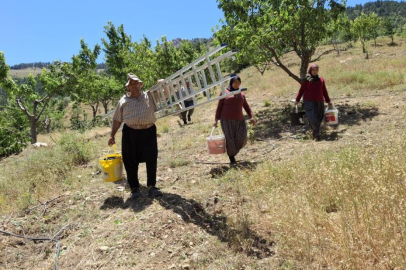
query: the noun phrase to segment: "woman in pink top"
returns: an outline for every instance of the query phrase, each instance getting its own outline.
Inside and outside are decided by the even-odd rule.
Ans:
[[[247,102],[245,95],[240,93],[235,95],[219,100],[216,112],[214,125],[216,128],[218,124],[218,120],[220,120],[221,126],[226,139],[226,145],[227,151],[230,161],[230,165],[236,164],[236,160],[235,157],[238,153],[247,143],[247,128],[244,116],[242,111],[243,107],[249,117],[252,124],[256,123],[253,113]],[[237,76],[231,78],[230,83],[226,90],[227,93],[238,90],[241,84],[241,79]]]

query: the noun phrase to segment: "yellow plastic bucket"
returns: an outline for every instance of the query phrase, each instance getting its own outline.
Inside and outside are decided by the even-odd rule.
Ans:
[[[122,155],[118,153],[117,153],[115,144],[113,147],[114,153],[112,154],[108,154],[100,158],[99,161],[103,171],[103,178],[105,182],[114,182],[122,179],[123,175],[123,164]]]

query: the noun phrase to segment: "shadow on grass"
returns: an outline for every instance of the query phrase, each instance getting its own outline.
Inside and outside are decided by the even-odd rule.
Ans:
[[[286,134],[291,134],[295,135],[306,132],[308,130],[308,126],[291,126],[289,116],[290,112],[293,112],[293,106],[289,104],[288,105],[268,108],[257,113],[258,125],[253,128],[253,135],[255,139],[263,140],[270,139],[281,139]],[[359,125],[366,121],[370,120],[380,114],[377,106],[368,106],[360,104],[355,105],[345,104],[343,105],[336,105],[336,107],[340,113],[339,124],[350,126]],[[327,136],[327,140],[336,140],[341,131],[339,132],[334,132]]]
[[[221,241],[225,243],[236,252],[241,252],[245,253],[249,256],[254,256],[259,259],[269,257],[274,254],[273,248],[274,242],[264,238],[250,229],[248,224],[242,221],[241,226],[229,226],[226,216],[209,214],[200,203],[192,199],[187,199],[177,194],[169,193],[163,193],[163,196],[155,198],[163,208],[170,210],[179,215],[187,223],[192,223],[200,227],[208,233],[216,237]],[[104,210],[117,208],[126,209],[130,209],[136,212],[140,212],[152,204],[154,199],[141,197],[133,202],[128,200],[124,202],[123,198],[117,196],[113,196],[106,199],[104,203],[99,209]],[[143,187],[141,191],[144,195],[147,189]]]
[[[351,126],[356,125],[360,125],[364,122],[370,120],[379,115],[379,111],[378,107],[374,106],[362,106],[361,104],[353,105],[346,104],[342,105],[338,105],[336,106],[342,116],[339,119],[339,123],[340,123]]]

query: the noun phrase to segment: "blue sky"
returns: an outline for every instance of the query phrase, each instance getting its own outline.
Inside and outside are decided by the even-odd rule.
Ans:
[[[79,52],[81,38],[85,39],[86,43],[93,47],[96,43],[101,44],[101,38],[105,37],[103,30],[108,21],[112,21],[116,27],[123,23],[126,33],[132,36],[132,41],[139,41],[144,33],[155,45],[155,41],[165,34],[169,40],[176,38],[188,39],[195,38],[208,38],[212,36],[211,28],[215,26],[223,16],[222,12],[218,9],[216,0],[117,0],[113,1],[101,0],[68,0],[64,1],[48,0],[0,0],[0,51],[4,51],[7,64],[12,65],[21,63],[40,62],[51,62],[55,60],[70,61],[71,56]],[[347,2],[348,7],[369,2],[362,0],[352,0]],[[103,62],[103,58],[99,57],[98,62]]]

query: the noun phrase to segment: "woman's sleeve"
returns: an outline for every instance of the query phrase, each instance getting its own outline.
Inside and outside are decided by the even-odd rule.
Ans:
[[[253,117],[253,113],[247,101],[245,96],[243,96],[244,100],[244,101],[243,105],[244,109],[248,115],[250,119],[251,118]]]
[[[325,99],[326,102],[329,103],[330,103],[330,99],[328,93],[325,83],[324,79],[323,81],[323,95]]]
[[[305,81],[301,83],[301,86],[296,98],[296,102],[299,102],[303,95],[306,89],[307,85],[307,81]]]
[[[224,103],[224,99],[220,99],[218,102],[217,108],[216,110],[215,119],[216,121],[220,119]],[[223,93],[220,93],[220,97],[222,94]]]

